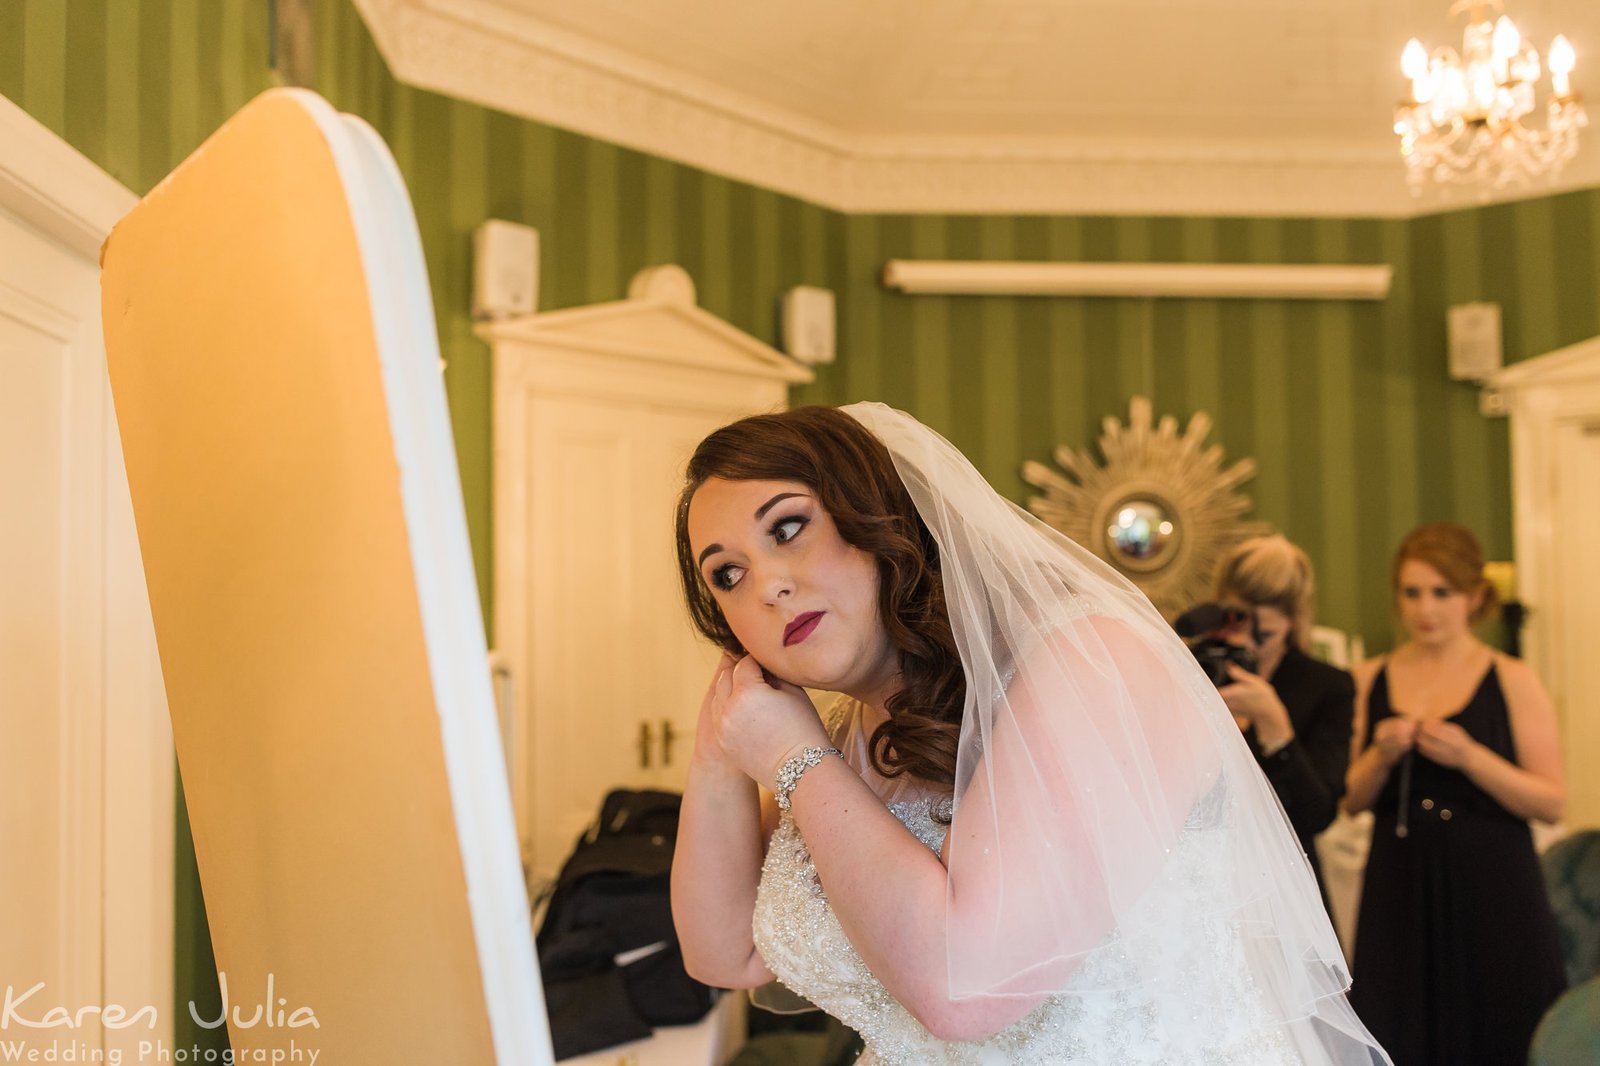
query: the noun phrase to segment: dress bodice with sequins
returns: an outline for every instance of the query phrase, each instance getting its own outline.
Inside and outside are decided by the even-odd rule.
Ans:
[[[770,842],[759,885],[753,921],[754,944],[780,983],[860,1032],[867,1049],[857,1066],[969,1066],[1049,1064],[1056,1066],[1211,1066],[1282,1066],[1300,1061],[1280,1031],[1267,1023],[1236,933],[1227,922],[1208,922],[1203,915],[1181,926],[1190,932],[1181,943],[1136,945],[1113,938],[1090,954],[1060,994],[1049,998],[1021,1021],[982,1042],[944,1042],[931,1035],[877,980],[848,940],[826,897],[793,816],[785,812]],[[1158,957],[1207,990],[1206,1002],[1231,1004],[1224,1014],[1207,1019],[1205,1046],[1171,1047],[1155,1029],[1156,1005],[1138,980],[1133,959]],[[1184,885],[1202,898],[1226,862],[1217,850],[1226,846],[1199,811],[1190,822],[1161,877],[1180,890],[1153,893],[1163,907],[1185,907]],[[934,816],[942,800],[924,795],[885,802],[888,809],[925,845],[938,852],[947,828]]]

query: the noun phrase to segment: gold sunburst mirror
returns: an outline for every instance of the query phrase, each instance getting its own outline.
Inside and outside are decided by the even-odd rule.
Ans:
[[[1106,560],[1135,582],[1167,618],[1210,598],[1212,575],[1221,556],[1240,540],[1271,531],[1266,523],[1242,520],[1254,502],[1237,488],[1256,474],[1255,460],[1244,458],[1223,469],[1224,448],[1204,443],[1213,425],[1207,413],[1196,412],[1180,436],[1176,419],[1165,415],[1154,425],[1149,399],[1133,397],[1127,426],[1114,417],[1106,417],[1099,443],[1103,464],[1087,452],[1060,445],[1053,456],[1066,475],[1034,460],[1024,463],[1023,480],[1045,492],[1028,500],[1028,508],[1041,519]]]

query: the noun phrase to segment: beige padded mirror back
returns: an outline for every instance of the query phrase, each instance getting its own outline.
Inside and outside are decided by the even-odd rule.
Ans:
[[[373,131],[303,90],[272,90],[240,111],[116,227],[103,252],[103,313],[113,392],[215,953],[237,1011],[229,1026],[234,1050],[317,1048],[321,1063],[430,1066],[551,1061],[423,261],[409,202],[392,159]],[[271,975],[276,1004],[250,1025]]]

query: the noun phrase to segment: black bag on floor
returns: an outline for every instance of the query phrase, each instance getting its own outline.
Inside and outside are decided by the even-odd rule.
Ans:
[[[557,1060],[648,1037],[654,1026],[695,1023],[711,1008],[711,989],[687,976],[671,918],[669,877],[682,796],[669,792],[616,790],[607,795],[596,823],[580,838],[558,877],[536,941]]]

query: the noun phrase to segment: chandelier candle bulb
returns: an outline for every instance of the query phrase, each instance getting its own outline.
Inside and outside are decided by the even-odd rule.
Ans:
[[[1553,40],[1548,53],[1548,65],[1552,75],[1552,90],[1554,95],[1560,98],[1571,97],[1569,75],[1575,65],[1575,54],[1571,44],[1564,36],[1558,34]]]
[[[1408,43],[1402,55],[1402,72],[1413,82],[1413,99],[1419,103],[1427,102],[1433,93],[1428,74],[1428,56],[1420,41],[1413,37]]]
[[[1503,14],[1495,24],[1492,40],[1492,56],[1491,63],[1494,81],[1501,86],[1514,83],[1519,79],[1518,69],[1522,42],[1520,33],[1508,17]]]
[[[1521,48],[1521,35],[1509,17],[1502,15],[1496,23],[1493,41],[1495,58],[1504,63],[1516,57]]]
[[[1408,41],[1402,55],[1402,71],[1409,78],[1414,80],[1421,77],[1426,73],[1428,64],[1428,55],[1418,39],[1413,38]]]

